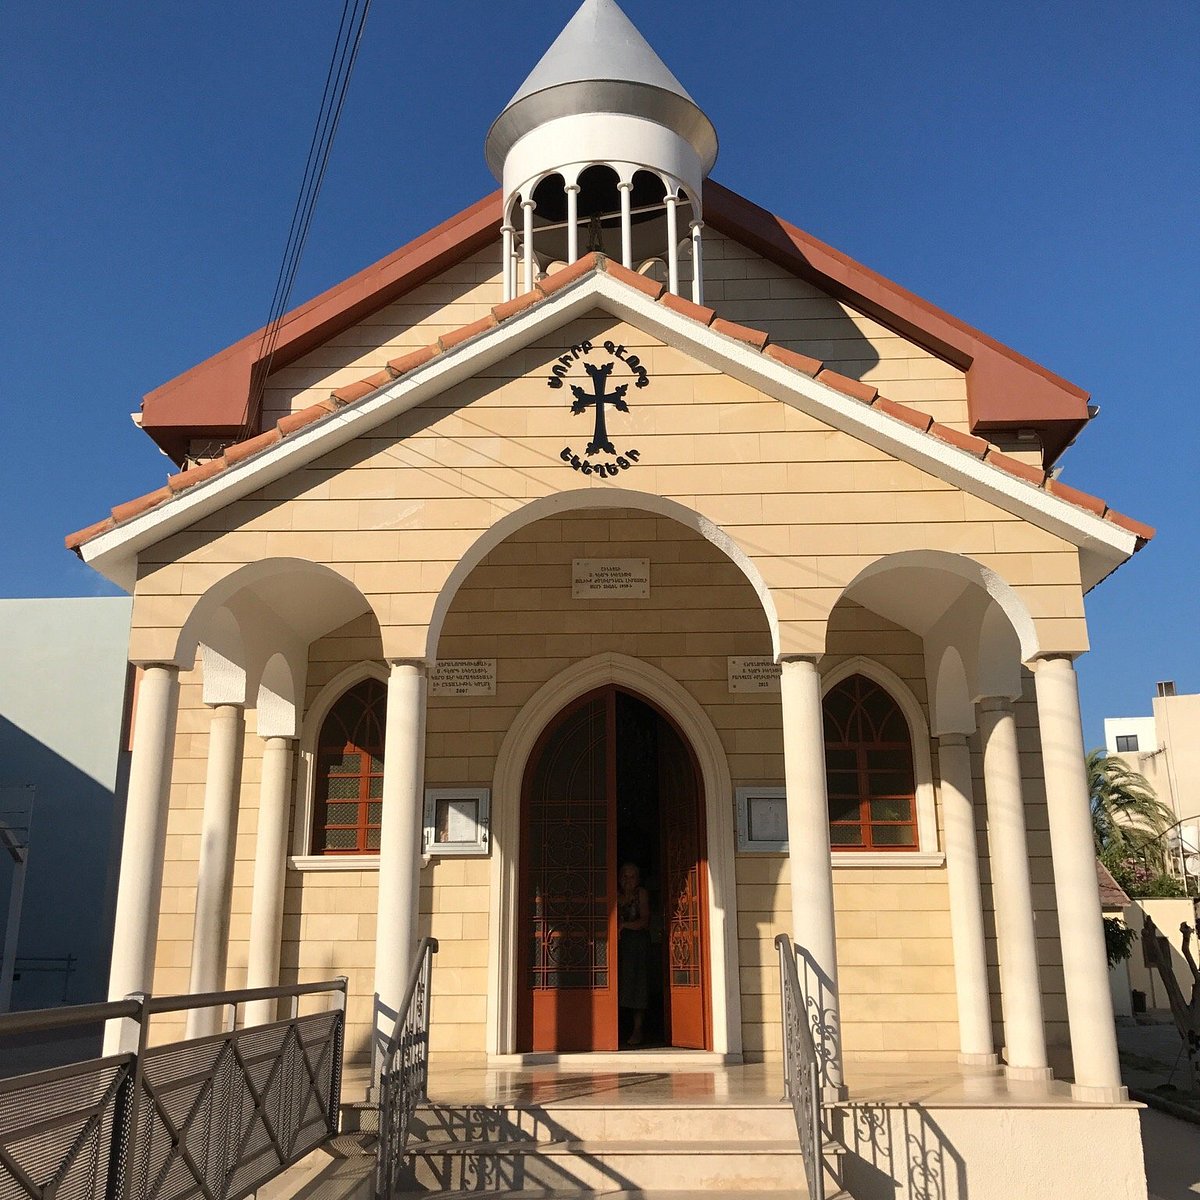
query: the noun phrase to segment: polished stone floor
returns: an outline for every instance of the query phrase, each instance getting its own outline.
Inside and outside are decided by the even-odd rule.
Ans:
[[[591,1063],[581,1057],[546,1065],[489,1067],[456,1066],[432,1061],[428,1095],[436,1104],[673,1106],[778,1104],[782,1096],[782,1071],[779,1063],[715,1066],[708,1063],[691,1064],[684,1054],[672,1062],[660,1054],[641,1064],[634,1053]],[[911,1104],[964,1107],[986,1106],[1057,1107],[1074,1105],[1068,1084],[1056,1081],[1045,1083],[1008,1080],[999,1068],[965,1068],[951,1062],[849,1063],[846,1070],[850,1102]]]

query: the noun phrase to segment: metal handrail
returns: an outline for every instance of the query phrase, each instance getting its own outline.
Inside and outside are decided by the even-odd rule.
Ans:
[[[428,1072],[428,1054],[432,958],[439,948],[438,939],[426,935],[420,941],[404,994],[397,1011],[392,1033],[384,1049],[381,1061],[379,1117],[375,1191],[377,1200],[387,1200],[397,1191],[399,1162],[404,1152],[410,1122],[418,1101],[427,1098]]]
[[[783,1038],[785,1097],[792,1104],[811,1200],[825,1200],[824,1135],[821,1119],[821,1071],[811,1030],[806,1015],[806,1006],[797,968],[797,951],[787,934],[779,934],[774,940],[779,955],[781,1014]]]
[[[36,1200],[52,1200],[60,1190],[92,1200],[157,1200],[166,1195],[212,1200],[231,1200],[264,1183],[337,1133],[348,980],[341,978],[313,983],[178,996],[131,995],[124,1000],[0,1015],[0,1038],[119,1021],[125,1024],[118,1053],[0,1080],[0,1094],[8,1098],[0,1125],[0,1193]],[[226,1032],[150,1048],[147,1038],[151,1015],[211,1007],[232,1010]],[[248,1001],[292,998],[291,1018],[237,1030],[237,1007]],[[331,1011],[299,1016],[300,997],[333,993]],[[54,1158],[46,1175],[46,1134],[53,1133]]]

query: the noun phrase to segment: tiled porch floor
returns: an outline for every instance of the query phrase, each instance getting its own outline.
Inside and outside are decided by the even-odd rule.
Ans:
[[[441,1065],[433,1059],[429,1082],[430,1099],[440,1104],[466,1104],[670,1106],[780,1104],[783,1091],[781,1064],[692,1065],[682,1053],[675,1062],[660,1053],[639,1064],[637,1054],[610,1055],[594,1064],[578,1057],[548,1065],[499,1067]],[[1069,1084],[1056,1081],[1045,1083],[1007,1080],[1000,1068],[971,1068],[948,1062],[852,1063],[846,1067],[850,1102],[971,1107],[985,1106],[1058,1107],[1074,1105]]]

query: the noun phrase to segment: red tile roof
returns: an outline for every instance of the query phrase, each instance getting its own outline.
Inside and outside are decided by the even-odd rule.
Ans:
[[[709,225],[965,371],[972,433],[1034,428],[1041,434],[1048,467],[1087,423],[1087,393],[711,179],[704,189],[704,220]],[[280,369],[453,264],[499,240],[501,199],[498,191],[283,317],[270,367]],[[140,426],[178,463],[183,462],[190,438],[235,438],[247,428],[251,381],[262,368],[263,331],[259,330],[145,395]],[[498,321],[525,306],[524,296],[499,307]],[[640,277],[635,285],[644,291],[660,286]],[[573,276],[563,274],[552,286],[565,286]],[[691,302],[673,301],[680,311]]]
[[[984,441],[935,422],[927,414],[879,395],[875,388],[826,368],[818,361],[768,343],[767,334],[717,319],[714,312],[652,286],[648,290],[644,277],[594,252],[537,283],[533,291],[515,300],[494,307],[488,316],[439,338],[436,342],[388,363],[387,369],[332,391],[328,399],[283,417],[273,429],[227,447],[220,457],[170,477],[165,487],[115,507],[109,518],[65,537],[66,547],[78,551],[82,545],[144,513],[170,502],[178,495],[275,446],[279,442],[340,409],[356,403],[436,357],[479,337],[591,272],[602,271],[648,295],[658,290],[657,303],[752,347],[776,361],[965,452],[1064,501],[1107,520],[1136,536],[1138,550],[1154,535],[1154,529],[1110,509],[1104,501],[1050,479],[1045,472],[1003,454]]]

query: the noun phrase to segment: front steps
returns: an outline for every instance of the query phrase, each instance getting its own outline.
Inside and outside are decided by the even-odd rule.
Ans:
[[[509,1199],[595,1196],[684,1200],[700,1196],[749,1197],[770,1194],[806,1197],[803,1163],[790,1107],[780,1103],[630,1104],[575,1104],[565,1101],[543,1105],[516,1103],[486,1105],[429,1103],[418,1109],[413,1121],[401,1192],[392,1200],[436,1194],[443,1197],[491,1194]]]

